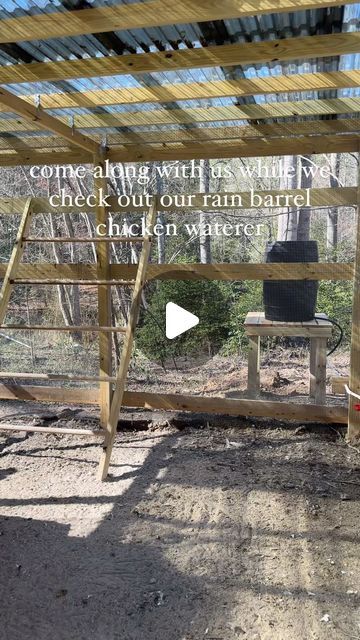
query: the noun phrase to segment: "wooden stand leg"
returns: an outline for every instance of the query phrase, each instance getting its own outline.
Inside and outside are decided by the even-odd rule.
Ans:
[[[249,336],[248,368],[248,397],[255,397],[259,394],[260,390],[260,336]]]
[[[315,399],[315,403],[318,405],[324,405],[326,402],[326,369],[327,347],[327,338],[316,338],[316,368]]]
[[[309,392],[309,396],[314,399],[316,394],[316,364],[317,342],[317,338],[310,338],[310,369]]]

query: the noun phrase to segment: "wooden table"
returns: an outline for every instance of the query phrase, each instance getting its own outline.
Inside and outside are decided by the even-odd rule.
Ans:
[[[310,337],[310,395],[318,405],[326,403],[326,374],[327,340],[332,334],[332,325],[328,320],[326,314],[317,314],[318,318],[308,322],[276,322],[265,319],[264,312],[249,312],[246,317],[244,325],[246,334],[249,339],[248,368],[248,392],[250,397],[256,397],[260,390],[260,340],[261,336],[272,337],[276,336],[287,337]]]

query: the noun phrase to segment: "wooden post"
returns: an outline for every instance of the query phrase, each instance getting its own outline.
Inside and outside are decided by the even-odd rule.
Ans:
[[[309,366],[310,372],[310,385],[309,396],[314,399],[316,394],[316,359],[317,343],[316,338],[310,338],[310,368]]]
[[[354,271],[353,303],[352,312],[351,349],[350,362],[350,368],[349,389],[354,393],[360,395],[360,165],[358,171],[358,200],[357,213],[356,236],[356,249]],[[360,437],[360,411],[356,410],[355,406],[360,404],[360,400],[349,394],[348,434],[348,440],[352,443],[359,441]],[[360,160],[358,153],[358,162]]]
[[[99,376],[104,377],[112,375],[112,333],[103,331],[105,332],[99,332]],[[107,285],[98,285],[98,322],[100,327],[105,326],[107,327],[111,325],[111,287]],[[109,280],[110,276],[109,243],[105,242],[96,242],[97,268],[97,278],[100,280]],[[111,384],[108,382],[100,382],[99,389],[100,423],[102,428],[106,429],[110,413],[111,397]],[[98,203],[96,210],[96,224],[107,224],[107,213],[106,208]],[[107,180],[103,177],[94,178],[94,186],[95,194],[99,195],[99,190],[102,189],[104,196],[107,192]],[[104,170],[104,152],[100,151],[94,158],[94,166],[101,166]]]
[[[315,405],[324,405],[326,402],[326,370],[327,348],[327,338],[315,338],[313,339],[316,343],[316,353],[315,376]]]
[[[260,336],[256,335],[247,336],[249,340],[248,363],[248,393],[249,397],[256,397],[260,390]]]

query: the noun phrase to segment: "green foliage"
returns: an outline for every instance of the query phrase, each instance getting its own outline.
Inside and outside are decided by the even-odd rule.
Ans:
[[[351,317],[352,305],[353,283],[350,281],[324,281],[320,283],[317,306],[317,311],[325,313],[332,319],[338,322],[344,331],[344,339],[343,344],[349,344],[351,335]]]
[[[222,347],[228,336],[230,315],[229,310],[229,287],[224,283],[212,281],[169,281],[156,282],[150,296],[147,292],[148,308],[143,312],[141,325],[136,334],[136,345],[147,357],[164,363],[171,358],[182,356],[192,356],[211,355]],[[166,304],[171,301],[198,316],[200,320],[199,325],[174,340],[167,340],[165,336],[165,310]]]
[[[242,288],[239,288],[239,283],[234,283],[233,298],[233,303],[231,307],[230,320],[230,327],[229,338],[227,342],[226,349],[228,353],[240,352],[243,348],[247,348],[248,340],[245,335],[244,327],[244,323],[247,313],[251,311],[259,311],[263,310],[262,290],[263,284],[258,281],[248,281],[242,284]]]

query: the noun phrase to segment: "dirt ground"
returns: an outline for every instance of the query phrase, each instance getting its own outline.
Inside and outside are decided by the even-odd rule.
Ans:
[[[108,482],[96,481],[100,445],[89,437],[2,433],[0,440],[0,459],[1,639],[10,640],[334,640],[360,637],[360,600],[358,535],[360,471],[360,452],[345,443],[342,429],[229,419],[199,417],[186,427],[183,420],[168,421],[162,416],[146,414],[142,423],[137,413],[136,421],[143,429],[118,433]],[[14,423],[37,424],[50,407],[27,403],[3,402],[0,407],[0,417],[11,416]],[[63,412],[57,407],[58,425],[96,424],[96,410]]]

